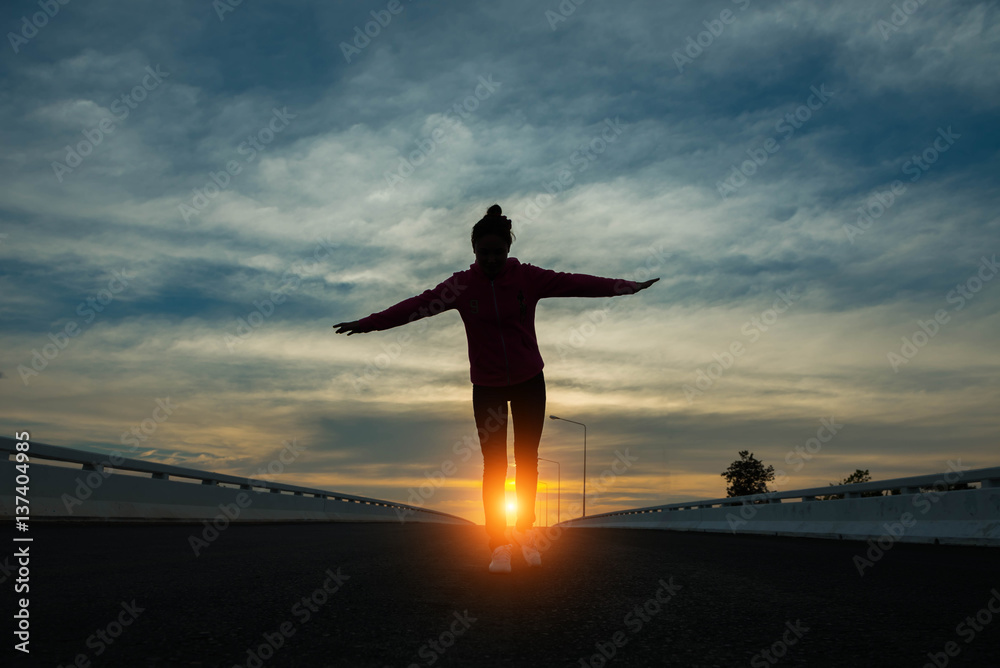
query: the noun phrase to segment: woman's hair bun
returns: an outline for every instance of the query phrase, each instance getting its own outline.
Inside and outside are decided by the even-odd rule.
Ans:
[[[510,220],[502,215],[502,210],[499,204],[494,204],[488,208],[487,213],[481,220],[477,222],[473,228],[471,238],[473,248],[475,251],[477,239],[487,235],[494,234],[498,235],[507,242],[508,249],[515,238],[511,230],[512,224]]]

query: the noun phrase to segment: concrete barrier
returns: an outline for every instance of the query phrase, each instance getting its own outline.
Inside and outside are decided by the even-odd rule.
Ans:
[[[878,539],[907,542],[1000,546],[1000,467],[968,470],[953,462],[947,473],[846,485],[688,502],[610,512],[561,522],[563,527],[635,528],[779,535],[861,540]],[[972,484],[972,489],[954,489],[963,483]],[[890,495],[862,496],[882,492],[896,492]],[[825,496],[840,496],[844,498],[820,500]]]
[[[93,521],[190,522],[194,521],[247,522],[331,521],[472,523],[460,517],[411,505],[305,487],[281,484],[259,479],[245,478],[49,445],[31,441],[28,452],[28,467],[18,469],[16,441],[0,436],[0,518],[7,520],[25,513],[16,511],[15,487],[19,475],[26,476],[29,520]]]

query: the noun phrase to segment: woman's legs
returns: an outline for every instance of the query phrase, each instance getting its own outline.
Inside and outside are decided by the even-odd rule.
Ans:
[[[490,541],[490,550],[509,542],[505,535],[506,525],[505,486],[507,467],[507,433],[508,399],[514,423],[514,447],[516,471],[516,487],[518,511],[517,527],[521,532],[531,528],[534,522],[534,508],[537,484],[537,456],[544,420],[546,394],[543,373],[539,372],[535,377],[513,386],[499,387],[473,386],[473,407],[484,461],[483,480],[483,498],[486,528]]]
[[[507,401],[503,391],[507,388],[473,385],[473,408],[484,461],[482,495],[484,507],[486,530],[489,536],[490,551],[509,542],[504,536],[506,527],[505,486],[507,466],[507,451],[506,447],[507,427]]]
[[[537,486],[537,473],[538,451],[545,415],[546,390],[543,375],[540,371],[537,376],[516,386],[516,392],[511,396],[510,408],[514,424],[514,443],[517,504],[517,514],[516,527],[518,531],[526,531],[532,527],[535,521],[534,511]]]

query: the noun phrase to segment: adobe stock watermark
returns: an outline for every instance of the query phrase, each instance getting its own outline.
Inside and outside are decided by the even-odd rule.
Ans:
[[[810,87],[811,94],[807,97],[805,102],[793,111],[786,114],[775,123],[775,131],[783,136],[779,138],[775,135],[765,140],[758,146],[745,151],[749,158],[738,165],[732,164],[730,176],[716,183],[717,190],[723,200],[734,194],[741,188],[767,163],[771,156],[780,150],[783,142],[787,141],[813,117],[813,113],[821,109],[836,93],[825,90],[825,84],[820,84],[819,89],[815,86]]]
[[[596,482],[592,479],[588,482],[587,489],[588,487],[587,495],[589,500],[597,500],[598,495],[602,494],[607,491],[609,487],[617,481],[619,476],[624,475],[639,459],[639,457],[631,455],[629,447],[622,450],[618,449],[615,450],[615,457],[610,465],[602,471]]]
[[[242,511],[249,507],[254,500],[249,493],[240,491],[232,503],[218,504],[219,511],[212,519],[202,520],[203,527],[199,535],[192,534],[188,535],[188,543],[192,550],[195,557],[199,557],[201,553],[219,538],[222,533],[230,526],[232,522],[238,519]]]
[[[484,76],[480,76],[472,94],[453,104],[443,112],[444,123],[437,126],[425,137],[415,141],[416,148],[400,158],[395,172],[385,171],[383,175],[388,189],[394,192],[397,185],[409,178],[419,166],[423,165],[427,160],[447,138],[448,134],[446,127],[453,127],[452,118],[456,115],[466,120],[479,108],[480,104],[493,95],[504,84],[493,80],[493,74]]]
[[[435,664],[458,639],[465,634],[478,619],[470,615],[467,609],[462,612],[454,611],[452,615],[453,619],[448,626],[447,630],[441,632],[437,638],[428,641],[420,647],[417,654],[420,658],[425,660],[427,667]],[[409,664],[408,668],[419,668],[422,664],[414,662]]]
[[[211,519],[202,520],[202,528],[199,534],[190,534],[187,539],[195,558],[216,541],[227,528],[240,517],[243,511],[250,507],[261,492],[239,491],[232,503],[218,503],[219,512]],[[294,437],[284,443],[279,453],[266,465],[257,470],[258,479],[246,478],[246,485],[254,485],[261,486],[261,480],[267,475],[275,476],[284,472],[285,466],[291,464],[300,456],[303,449],[297,446]],[[266,482],[263,487],[267,488]]]
[[[407,499],[407,504],[420,508],[443,486],[448,478],[455,476],[458,472],[458,465],[453,458],[445,458],[437,469],[425,474],[426,482],[416,488],[412,487],[408,488],[409,495]],[[477,434],[465,434],[462,439],[455,441],[452,447],[452,452],[460,458],[460,463],[468,462],[475,452],[481,451],[481,439],[507,425],[495,408],[491,408],[487,411],[489,416],[484,423],[484,428],[477,428]],[[407,517],[417,512],[412,508],[402,508],[396,507],[395,512],[400,522],[405,522]]]
[[[596,484],[591,480],[587,480],[587,487],[586,498],[592,501],[597,499],[598,495],[602,494],[638,461],[639,457],[630,454],[628,447],[623,450],[616,450],[614,460],[603,470],[598,478],[600,482]],[[560,525],[535,529],[536,546],[540,552],[547,551],[562,536],[565,529]],[[568,511],[570,517],[582,516],[583,510],[583,505],[581,501],[574,501]]]
[[[580,6],[586,2],[586,0],[561,0],[555,9],[558,11],[546,10],[544,15],[552,31],[556,30],[559,23],[565,22],[576,10]]]
[[[289,612],[301,626],[307,623],[330,601],[331,597],[339,591],[351,576],[343,574],[338,566],[335,572],[332,568],[325,570],[326,577],[321,585],[292,605]],[[293,620],[284,620],[272,631],[262,633],[263,642],[246,649],[246,657],[243,664],[234,664],[232,668],[262,668],[275,654],[298,630]]]
[[[684,68],[698,58],[710,47],[714,44],[716,39],[722,35],[727,25],[732,25],[739,16],[729,9],[724,9],[720,13],[718,18],[701,22],[707,30],[699,32],[695,37],[688,36],[683,50],[677,49],[671,54],[679,73],[683,74]],[[738,7],[740,12],[744,11],[751,5],[751,0],[732,0]]]
[[[212,7],[215,11],[220,22],[224,22],[227,13],[233,12],[236,8],[242,4],[243,0],[213,0]]]
[[[848,241],[853,244],[856,237],[865,234],[873,225],[906,191],[907,187],[901,180],[897,179],[886,185],[875,188],[869,196],[864,204],[856,209],[858,216],[855,225],[845,224],[843,228]],[[946,130],[940,127],[936,130],[938,135],[921,153],[912,155],[902,163],[900,172],[904,175],[910,176],[909,181],[915,183],[939,160],[940,156],[948,151],[962,135],[955,133],[949,125]]]
[[[104,140],[106,135],[110,137],[117,129],[114,124],[124,122],[133,110],[137,109],[139,104],[147,98],[148,94],[160,86],[164,79],[169,77],[171,73],[161,71],[158,63],[154,68],[149,66],[145,68],[146,74],[139,83],[128,92],[115,99],[108,108],[115,116],[102,118],[93,128],[81,130],[84,138],[75,145],[65,145],[66,154],[63,162],[53,161],[51,164],[55,177],[61,184],[65,175],[71,173],[82,164],[85,158],[90,155]]]
[[[798,472],[828,443],[844,428],[844,424],[836,422],[834,416],[819,419],[821,425],[817,430],[815,436],[808,438],[802,445],[797,445],[787,453],[784,459],[785,463],[792,467],[793,472]],[[725,515],[731,533],[736,533],[737,528],[748,523],[755,518],[758,512],[758,505],[771,499],[777,492],[772,491],[761,494],[756,494],[747,499],[742,500],[738,514],[730,512]],[[774,485],[784,485],[789,479],[784,469],[776,469],[775,472]]]
[[[893,11],[889,15],[888,20],[879,18],[876,22],[876,26],[882,36],[883,40],[887,42],[891,34],[895,32],[899,32],[903,26],[907,23],[912,15],[922,6],[926,4],[927,0],[904,0],[901,2],[892,4]]]
[[[0,584],[4,584],[15,575],[22,576],[18,563],[12,561],[12,553],[7,553],[0,565]],[[26,638],[20,638],[25,642],[29,642],[30,630],[24,629]],[[30,653],[26,646],[25,652]],[[18,622],[17,626],[20,626],[20,622]],[[24,614],[30,614],[29,611]]]
[[[769,502],[778,492],[776,491],[769,491],[751,495],[747,498],[743,498],[740,503],[739,517],[731,511],[726,514],[726,519],[730,529],[731,533],[736,533],[737,527],[747,523],[755,517],[758,511],[757,505]]]
[[[406,324],[421,321],[416,327],[415,333],[419,335],[425,332],[428,326],[427,318],[438,314],[451,308],[459,296],[468,286],[459,283],[453,276],[431,289],[398,305],[400,309],[412,309]],[[352,379],[352,383],[356,391],[360,391],[365,385],[375,379],[397,359],[414,338],[408,330],[394,334],[394,342],[382,345],[383,352],[376,355],[366,364],[363,372]]]
[[[898,351],[888,351],[887,356],[888,363],[895,373],[899,372],[901,366],[908,364],[941,330],[953,318],[946,308],[937,310],[928,320],[917,319],[918,328],[909,337],[905,336],[901,337],[902,343]],[[995,253],[991,259],[983,256],[976,272],[963,283],[959,284],[945,296],[946,304],[956,304],[954,311],[959,311],[989,282],[995,277],[1000,270]]]
[[[1000,591],[994,588],[989,592],[991,596],[983,607],[957,624],[955,628],[955,634],[962,638],[965,643],[969,644],[992,623],[994,615],[1000,614]],[[964,648],[955,641],[947,641],[941,652],[927,652],[928,661],[922,668],[946,668],[953,658],[957,657]]]
[[[291,464],[299,458],[306,449],[296,443],[296,439],[294,437],[283,442],[281,447],[277,454],[272,457],[266,464],[257,467],[255,473],[257,479],[247,478],[247,484],[258,483],[262,480],[266,482],[271,480],[276,476],[282,475],[285,471],[285,467]]]
[[[749,340],[745,345],[741,339],[734,340],[722,353],[713,353],[714,361],[704,367],[696,369],[694,384],[683,384],[682,389],[688,404],[693,404],[695,398],[704,395],[706,391],[715,386],[717,382],[727,371],[735,366],[736,362],[746,351],[748,346],[754,343],[777,322],[779,316],[787,311],[800,297],[785,290],[778,289],[774,291],[778,297],[769,308],[745,322],[740,329],[741,334]]]
[[[153,410],[150,417],[144,419],[121,434],[121,444],[131,446],[128,451],[133,452],[143,443],[154,435],[162,423],[172,416],[176,406],[171,403],[171,399],[168,395],[165,399],[155,398],[156,406]]]
[[[118,467],[126,460],[121,450],[115,450],[106,458],[91,468],[81,469],[81,475],[75,478],[76,486],[72,495],[63,492],[61,499],[65,509],[71,516],[75,511],[75,507],[83,504],[112,474],[110,470]],[[159,425],[172,416],[177,406],[171,403],[171,397],[164,399],[156,398],[156,406],[152,412],[152,417],[143,420],[121,435],[122,445],[131,445],[127,452],[133,452],[158,429]]]
[[[798,472],[821,451],[823,445],[830,442],[845,426],[837,422],[832,414],[829,418],[820,418],[821,425],[816,432],[816,436],[808,439],[801,445],[797,445],[787,453],[784,459],[785,464],[792,467],[793,472]],[[783,484],[788,480],[783,470],[779,469],[775,471],[775,484]]]
[[[346,62],[350,64],[352,58],[358,55],[371,44],[372,40],[379,36],[390,24],[394,17],[402,13],[405,8],[400,0],[389,0],[384,9],[378,10],[372,10],[368,13],[373,19],[363,24],[363,30],[361,25],[355,25],[353,32],[354,36],[351,43],[342,41],[339,45]]]
[[[135,274],[129,275],[130,271],[124,267],[119,271],[110,270],[111,278],[107,281],[106,286],[79,303],[75,312],[83,318],[83,326],[77,320],[71,320],[60,330],[48,333],[49,343],[43,345],[40,350],[31,349],[32,359],[28,365],[19,364],[17,368],[24,386],[29,386],[29,379],[39,376],[70,344],[72,339],[79,337],[96,318],[121,293],[128,287],[130,281],[135,278]]]
[[[602,129],[585,143],[581,144],[568,157],[568,162],[558,164],[554,180],[544,181],[539,185],[547,192],[536,195],[525,207],[520,216],[518,233],[529,224],[533,223],[543,210],[551,205],[556,197],[575,184],[576,175],[584,172],[612,145],[618,141],[623,131],[629,125],[616,116],[613,120],[609,117],[604,119]]]
[[[249,339],[274,313],[277,306],[285,302],[287,298],[287,292],[300,286],[301,280],[299,276],[286,272],[287,277],[283,277],[281,286],[271,291],[268,297],[262,300],[254,300],[252,304],[254,308],[245,317],[237,317],[234,332],[224,332],[223,339],[230,353],[235,352],[238,345]]]
[[[192,195],[189,201],[178,204],[178,210],[185,222],[190,224],[191,218],[201,213],[215,197],[228,188],[234,177],[241,173],[245,165],[249,164],[275,139],[276,135],[283,131],[297,115],[288,112],[287,106],[281,109],[273,108],[271,118],[256,133],[248,135],[246,139],[238,145],[236,152],[245,158],[241,160],[232,159],[227,161],[223,169],[209,172],[209,178],[202,187],[192,189]]]
[[[777,663],[788,654],[790,648],[797,644],[810,628],[804,625],[798,618],[794,624],[790,621],[786,621],[785,626],[780,639],[771,644],[768,648],[764,648],[753,656],[750,661],[752,668],[766,668]]]
[[[670,576],[666,581],[661,578],[658,582],[658,587],[653,595],[642,603],[636,605],[625,613],[622,620],[622,629],[616,631],[606,640],[595,642],[594,646],[597,651],[593,655],[581,657],[578,661],[581,668],[602,668],[617,655],[618,651],[623,647],[661,612],[684,587],[674,582],[674,577]]]
[[[607,321],[608,317],[624,303],[621,297],[633,293],[621,292],[618,296],[607,298],[602,308],[589,311],[585,314],[586,322],[569,330],[568,343],[560,342],[556,344],[556,350],[563,361],[573,352],[580,350],[595,333],[600,325]],[[673,253],[664,253],[664,248],[662,244],[657,246],[648,246],[647,251],[649,257],[643,262],[636,266],[635,270],[623,276],[623,280],[638,282],[643,282],[647,280],[659,269],[664,265],[666,260]]]
[[[93,651],[94,658],[102,656],[138,618],[146,609],[137,605],[135,598],[129,602],[123,601],[119,604],[121,609],[113,619],[101,628],[96,629],[85,641],[86,647]],[[78,653],[70,665],[64,667],[61,663],[57,668],[78,668],[84,666],[90,666],[91,662],[89,653]]]
[[[15,54],[20,53],[21,47],[25,45],[38,34],[40,30],[44,29],[59,12],[62,6],[69,4],[70,0],[38,0],[37,5],[43,10],[33,13],[30,18],[26,15],[21,17],[21,24],[18,32],[8,32],[7,37],[12,49]]]
[[[876,538],[869,538],[866,543],[868,549],[862,554],[855,555],[852,560],[853,564],[861,577],[865,576],[865,571],[882,559],[889,550],[905,535],[907,530],[915,526],[920,518],[907,511],[900,514],[898,520],[882,523],[884,532]],[[948,492],[949,488],[960,480],[970,467],[962,465],[960,458],[956,461],[948,461],[949,470],[943,474],[942,478],[934,482],[930,492],[912,494],[911,504],[923,517],[940,500],[942,495]]]
[[[328,238],[320,237],[314,240],[315,244],[311,262],[297,261],[282,274],[281,285],[270,292],[268,297],[262,300],[252,300],[253,309],[245,317],[237,317],[234,331],[223,333],[223,340],[230,353],[234,353],[239,344],[247,340],[274,314],[276,307],[286,301],[288,294],[301,286],[303,276],[308,276],[322,270],[324,260],[331,256],[337,246]]]

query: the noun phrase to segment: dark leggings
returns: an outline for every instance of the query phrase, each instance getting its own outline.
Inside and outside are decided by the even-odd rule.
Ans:
[[[473,408],[484,460],[483,481],[483,498],[486,528],[489,537],[491,550],[510,541],[505,538],[506,522],[505,489],[507,465],[507,404],[509,400],[513,423],[516,476],[517,514],[516,526],[519,531],[530,529],[535,521],[534,510],[537,482],[538,448],[543,427],[546,395],[543,374],[541,370],[535,377],[514,385],[497,387],[473,385]]]

